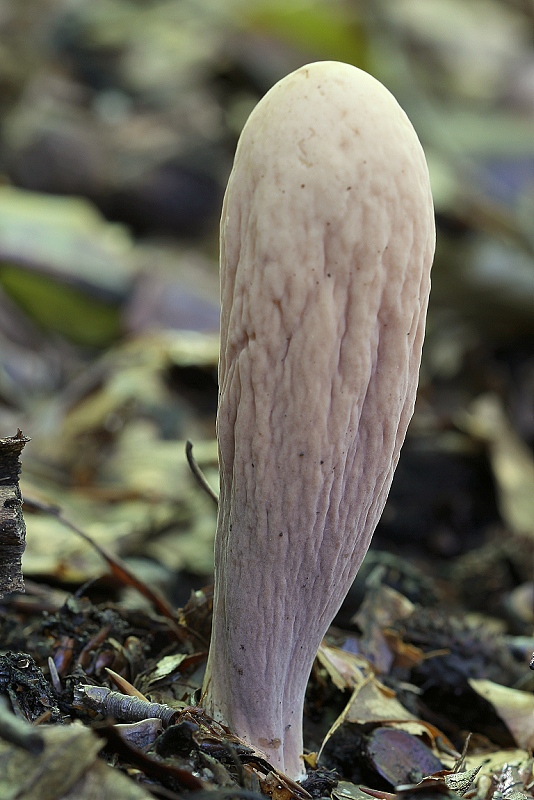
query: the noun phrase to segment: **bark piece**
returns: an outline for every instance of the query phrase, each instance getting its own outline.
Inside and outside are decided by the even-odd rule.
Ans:
[[[21,469],[20,460],[20,455],[25,445],[29,440],[19,429],[15,436],[0,439],[0,597],[15,591],[24,591],[21,561],[25,546],[26,529],[22,512],[22,497],[18,482]]]

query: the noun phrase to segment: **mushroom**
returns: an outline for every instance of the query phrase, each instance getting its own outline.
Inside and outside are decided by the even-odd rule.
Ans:
[[[415,401],[435,239],[433,209],[426,162],[421,145],[407,117],[389,91],[367,73],[344,63],[318,62],[300,68],[277,83],[255,107],[242,132],[224,200],[221,225],[221,334],[218,427],[221,490],[215,547],[215,589],[212,636],[203,690],[204,709],[265,755],[275,767],[295,779],[304,773],[302,723],[304,695],[314,657],[358,570],[384,506]]]

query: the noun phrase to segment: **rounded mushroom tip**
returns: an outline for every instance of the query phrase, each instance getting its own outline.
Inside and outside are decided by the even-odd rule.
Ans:
[[[308,81],[313,81],[317,78],[324,78],[328,80],[350,80],[367,81],[384,91],[388,91],[383,84],[369,73],[354,65],[349,63],[332,60],[323,60],[308,63],[296,69],[278,81],[273,88],[283,83],[287,83],[294,79],[298,80],[301,78]]]
[[[392,93],[377,79],[369,73],[351,64],[330,60],[307,63],[279,80],[260,101],[251,114],[245,127],[254,120],[255,115],[261,112],[263,106],[271,101],[280,103],[280,95],[297,93],[300,97],[301,103],[294,113],[299,113],[310,103],[318,109],[331,109],[335,114],[337,107],[346,114],[340,113],[340,121],[348,119],[357,112],[358,120],[364,127],[361,131],[356,124],[352,129],[352,133],[357,137],[365,131],[365,119],[385,118],[395,110],[403,119],[408,128],[414,130],[407,116]],[[317,116],[316,121],[320,125],[321,119]],[[334,118],[331,123],[339,121]]]

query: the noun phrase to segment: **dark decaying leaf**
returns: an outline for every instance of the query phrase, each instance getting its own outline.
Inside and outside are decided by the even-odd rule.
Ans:
[[[441,770],[443,765],[427,746],[416,737],[402,730],[383,727],[375,729],[368,739],[366,746],[368,757],[379,774],[393,786],[417,782],[424,777]]]

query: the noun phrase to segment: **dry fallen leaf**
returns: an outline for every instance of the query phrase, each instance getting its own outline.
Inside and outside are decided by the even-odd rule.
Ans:
[[[397,720],[416,720],[415,716],[405,708],[396,698],[394,693],[373,677],[369,677],[366,681],[356,687],[343,714],[343,721],[363,724],[370,722]]]
[[[512,734],[518,746],[527,749],[534,749],[534,697],[532,693],[506,687],[488,680],[470,679],[469,684],[478,694],[492,704],[496,712],[506,725]]]
[[[317,655],[318,662],[324,668],[335,687],[341,691],[352,690],[356,687],[361,685],[371,670],[371,666],[367,660],[361,656],[323,643],[320,648]]]
[[[2,766],[2,797],[17,798],[21,800],[54,800],[61,797],[88,800],[96,796],[94,788],[99,787],[98,796],[104,800],[108,798],[136,800],[147,800],[151,796],[120,772],[109,767],[99,760],[97,755],[104,745],[103,740],[98,739],[89,728],[75,722],[68,726],[44,726],[40,729],[45,745],[43,752],[39,755],[32,754],[19,747],[0,741],[0,762]]]
[[[348,703],[328,731],[322,743],[318,757],[318,761],[327,743],[341,725],[347,722],[352,723],[364,724],[368,722],[374,722],[396,720],[412,720],[416,718],[397,701],[393,692],[380,684],[372,674],[358,684],[355,688]]]
[[[466,426],[471,434],[488,441],[493,471],[498,487],[500,511],[505,522],[513,532],[534,536],[534,460],[531,452],[514,431],[506,416],[500,400],[493,393],[480,396],[471,406],[469,412],[464,419]]]

